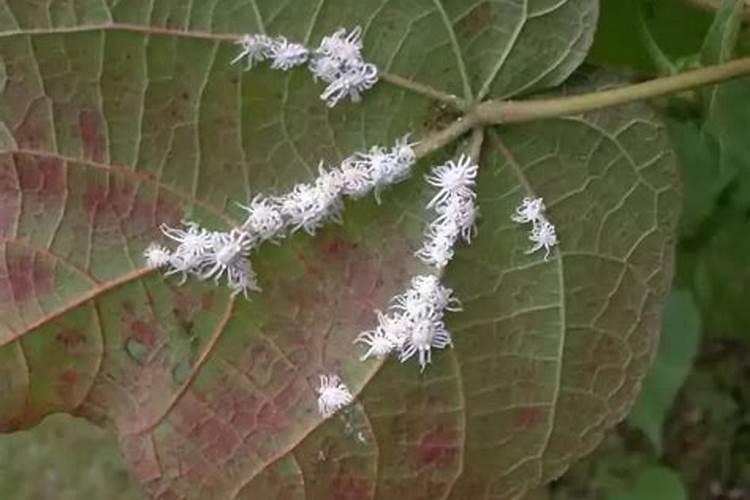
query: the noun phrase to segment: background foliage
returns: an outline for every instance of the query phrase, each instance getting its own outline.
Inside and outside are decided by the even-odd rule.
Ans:
[[[716,490],[716,480],[724,492],[747,483],[749,474],[742,464],[749,463],[740,445],[747,433],[748,393],[737,383],[747,371],[748,342],[744,286],[750,276],[742,270],[750,244],[745,242],[750,186],[743,167],[750,157],[745,140],[750,111],[735,104],[748,97],[748,81],[724,85],[715,95],[689,94],[659,104],[670,117],[670,133],[682,163],[686,189],[685,211],[682,222],[678,272],[663,331],[664,338],[654,370],[629,422],[607,441],[595,458],[579,465],[552,490],[561,499],[605,494],[615,498],[649,498],[645,493],[661,492],[656,498],[685,498],[685,491],[695,492],[699,498]],[[37,428],[0,439],[0,451],[33,468],[40,481],[29,481],[23,467],[0,470],[0,484],[29,498],[49,498],[49,491],[63,491],[72,498],[103,498],[98,488],[106,488],[107,497],[138,498],[135,488],[129,484],[123,464],[117,462],[116,442],[105,433],[90,429],[88,424],[56,416]],[[704,58],[722,57],[720,47],[706,47],[712,21],[711,14],[687,7],[681,0],[605,0],[590,63],[624,71],[637,79],[669,71],[669,63],[677,67],[695,66]],[[80,451],[81,463],[64,459],[73,445]],[[99,459],[86,461],[88,446],[97,448]],[[739,37],[739,53],[745,51],[747,36],[742,32]],[[646,22],[650,35],[634,38],[634,33],[642,33]],[[675,395],[687,376],[688,384],[680,395]],[[683,453],[687,447],[700,449],[698,453]],[[696,368],[690,371],[697,356]]]

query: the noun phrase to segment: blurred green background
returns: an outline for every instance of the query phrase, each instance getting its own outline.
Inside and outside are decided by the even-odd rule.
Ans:
[[[664,111],[682,168],[685,196],[674,288],[667,304],[661,343],[656,362],[631,416],[606,438],[597,451],[548,488],[535,493],[533,497],[560,500],[676,500],[685,499],[750,500],[750,292],[750,157],[750,78],[654,102]],[[617,71],[637,81],[699,65],[717,63],[730,57],[750,54],[750,32],[730,7],[736,2],[727,0],[719,15],[691,7],[687,0],[602,0],[600,27],[588,62]],[[142,497],[130,479],[113,435],[84,421],[65,415],[54,415],[30,431],[0,436],[0,500],[136,500]]]

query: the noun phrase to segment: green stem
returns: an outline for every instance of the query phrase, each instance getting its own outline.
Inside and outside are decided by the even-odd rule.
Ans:
[[[703,86],[750,75],[750,57],[736,60],[723,64],[659,78],[646,82],[579,95],[556,98],[536,99],[521,101],[510,101],[490,100],[481,103],[445,128],[428,135],[415,147],[417,157],[422,158],[444,147],[474,128],[480,126],[527,122],[534,120],[574,115],[620,105],[677,93]]]
[[[646,82],[574,96],[523,101],[501,101],[491,100],[482,103],[468,113],[466,118],[473,115],[479,123],[487,125],[524,122],[540,119],[579,114],[600,109],[673,94],[683,91],[740,77],[750,75],[750,57],[736,60],[723,64],[656,79]]]

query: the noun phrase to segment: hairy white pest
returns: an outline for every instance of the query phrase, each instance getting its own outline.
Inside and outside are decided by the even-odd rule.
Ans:
[[[558,244],[555,226],[546,219],[542,219],[541,221],[534,225],[529,235],[529,240],[534,243],[530,249],[526,251],[527,254],[531,254],[543,248],[546,250],[544,258],[546,262],[548,259],[551,249]]]
[[[298,43],[289,42],[285,37],[279,36],[273,42],[270,49],[270,56],[272,59],[271,68],[286,71],[296,66],[304,64],[308,61],[309,55],[308,49],[304,46]]]
[[[262,195],[256,195],[247,206],[239,204],[238,205],[248,213],[247,217],[242,228],[252,234],[260,240],[274,240],[283,236],[284,221],[282,215],[281,209],[276,201]]]
[[[318,409],[321,416],[328,419],[340,410],[353,402],[353,398],[347,386],[343,383],[338,375],[333,374],[331,375],[319,375],[319,388],[317,389],[318,397]]]
[[[524,197],[520,206],[516,208],[515,213],[510,217],[514,222],[521,223],[531,223],[536,224],[540,222],[544,219],[544,213],[546,209],[542,197]]]
[[[249,232],[234,229],[229,232],[214,232],[212,236],[212,244],[209,252],[205,253],[201,258],[199,278],[204,279],[214,278],[217,281],[226,273],[238,265],[241,261],[245,261],[253,245],[253,239]]]
[[[422,371],[425,369],[426,365],[431,363],[431,358],[432,348],[442,349],[452,345],[451,337],[448,331],[446,330],[442,321],[433,319],[427,316],[423,316],[415,319],[412,325],[412,330],[399,354],[399,358],[402,363],[405,362],[416,354]]]
[[[470,156],[465,155],[461,155],[457,161],[451,160],[444,164],[434,167],[426,179],[429,184],[439,189],[438,193],[433,197],[427,205],[427,209],[435,206],[448,201],[451,197],[470,198],[475,198],[474,188],[479,165],[474,164]]]
[[[168,265],[170,261],[171,253],[166,247],[155,242],[153,242],[148,245],[144,251],[144,256],[147,266],[151,268],[159,268]]]
[[[377,67],[374,64],[366,63],[350,68],[339,74],[335,80],[331,81],[319,98],[325,101],[328,107],[333,107],[341,100],[347,97],[353,102],[357,103],[361,101],[361,95],[364,91],[373,87],[378,81],[379,77]]]
[[[263,34],[245,34],[234,43],[240,46],[241,51],[231,62],[232,65],[244,59],[246,60],[246,70],[251,69],[254,64],[264,60],[272,56],[273,39]]]

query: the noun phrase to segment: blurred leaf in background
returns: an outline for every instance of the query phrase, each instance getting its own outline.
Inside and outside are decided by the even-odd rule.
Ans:
[[[115,438],[111,433],[84,420],[64,414],[57,414],[49,417],[31,431],[25,431],[3,436],[0,446],[0,499],[7,500],[139,500],[143,497],[130,479]]]
[[[664,467],[655,466],[643,469],[635,480],[633,487],[628,493],[617,493],[608,496],[608,500],[687,500],[688,497],[684,487],[678,475],[671,469]]]
[[[634,426],[642,430],[649,438],[660,456],[663,449],[663,425],[678,393],[691,369],[700,339],[701,327],[700,314],[689,291],[681,290],[673,290],[668,300],[665,312],[659,347],[654,364],[645,381],[639,397],[627,420]]]

